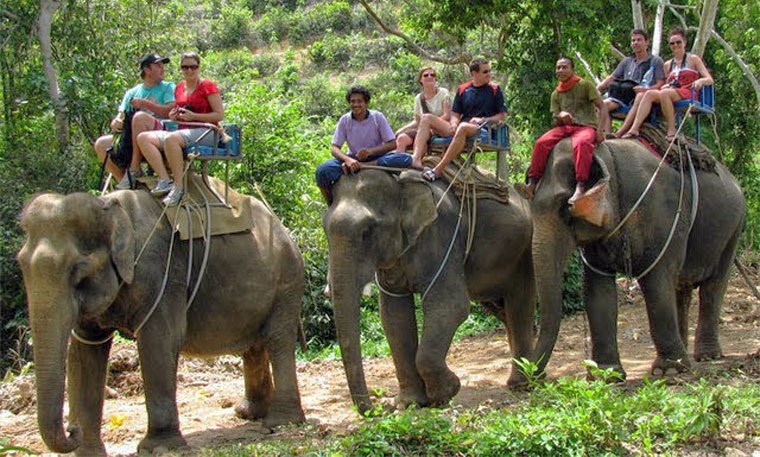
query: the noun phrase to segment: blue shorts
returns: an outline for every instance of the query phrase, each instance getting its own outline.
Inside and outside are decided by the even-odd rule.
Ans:
[[[343,174],[342,165],[342,161],[336,158],[333,158],[319,165],[316,170],[316,182],[319,187],[328,189],[332,187]],[[384,154],[371,156],[366,159],[365,162],[376,161],[378,166],[397,168],[407,168],[411,166],[412,160],[412,155],[405,153],[389,152]]]

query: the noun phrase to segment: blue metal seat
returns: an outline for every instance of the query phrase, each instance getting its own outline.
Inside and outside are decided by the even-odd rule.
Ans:
[[[691,114],[695,117],[696,135],[697,145],[701,140],[701,129],[700,120],[702,115],[715,115],[714,104],[714,85],[702,86],[697,97],[695,97],[695,91],[692,86],[690,99],[683,99],[674,103],[674,107],[676,112],[676,125],[680,125],[682,117],[691,106]]]
[[[502,180],[506,180],[506,155],[510,149],[508,125],[502,121],[501,123],[488,123],[482,126],[477,134],[468,138],[464,151],[470,154],[478,150],[485,152],[497,152],[497,164],[496,177]],[[446,149],[453,139],[453,136],[442,137],[438,136],[433,136],[430,141],[430,151],[442,154]]]
[[[207,135],[214,135],[214,146],[209,146],[194,144],[183,149],[184,153],[191,159],[201,161],[201,172],[203,181],[207,187],[219,200],[222,205],[227,206],[229,174],[229,161],[242,159],[241,150],[241,128],[235,124],[222,125],[224,136],[220,135],[217,125],[207,123],[183,122],[183,124],[194,128],[207,128],[206,132],[202,135],[199,141]],[[225,196],[219,195],[208,180],[207,161],[225,161]],[[172,121],[164,121],[165,129],[172,131],[177,130],[177,123]]]

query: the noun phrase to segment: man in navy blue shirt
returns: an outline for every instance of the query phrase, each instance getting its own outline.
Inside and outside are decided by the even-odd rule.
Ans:
[[[478,133],[480,126],[488,122],[501,122],[505,117],[506,109],[502,90],[497,84],[490,82],[491,74],[491,68],[488,59],[476,58],[469,64],[472,80],[461,85],[458,89],[453,103],[450,123],[455,132],[452,140],[438,165],[434,169],[425,171],[422,176],[429,181],[433,181],[442,176],[444,169],[464,150],[467,138]]]

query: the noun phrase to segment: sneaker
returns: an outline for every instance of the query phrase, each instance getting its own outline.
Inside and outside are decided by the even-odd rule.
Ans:
[[[127,169],[123,177],[116,186],[116,190],[125,190],[134,189],[136,185],[136,179],[145,175],[141,169],[135,170]]]
[[[174,188],[174,182],[170,179],[159,179],[155,187],[151,190],[151,194],[158,197],[162,197],[166,195],[171,192]]]
[[[173,186],[172,190],[169,193],[163,200],[163,203],[167,206],[175,206],[179,204],[184,196],[184,192],[183,188]]]

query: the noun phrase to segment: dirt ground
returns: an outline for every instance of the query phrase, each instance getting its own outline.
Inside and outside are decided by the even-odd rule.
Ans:
[[[224,446],[235,443],[251,443],[265,439],[296,439],[303,433],[299,426],[267,431],[258,423],[241,420],[234,416],[233,407],[244,391],[239,358],[230,356],[213,360],[181,359],[177,397],[183,434],[192,448]],[[505,388],[510,369],[510,357],[505,331],[500,330],[468,338],[453,345],[447,361],[461,379],[463,387],[452,403],[468,408],[482,405],[506,407],[515,399]],[[740,383],[760,383],[760,303],[736,275],[726,296],[721,325],[721,340],[725,358],[719,361],[696,363],[692,372],[681,376],[687,379],[705,375],[742,372]],[[145,403],[133,343],[124,343],[115,348],[111,355],[112,371],[104,412],[103,437],[110,455],[133,455],[146,428]],[[344,434],[359,423],[357,414],[352,410],[344,373],[340,360],[318,360],[298,363],[298,378],[308,426],[320,435]],[[655,357],[642,298],[636,289],[628,290],[626,282],[621,282],[619,329],[619,342],[622,360],[630,382],[634,383],[645,375]],[[12,444],[43,452],[47,451],[37,432],[33,377],[27,376],[0,385],[0,438],[8,438]],[[585,375],[580,362],[590,357],[585,317],[581,313],[562,322],[559,340],[548,368],[550,377]],[[381,397],[380,401],[390,403],[397,390],[397,383],[390,358],[372,358],[364,360],[368,386]],[[760,444],[744,442],[735,446],[751,453]],[[691,306],[691,334],[693,338],[697,308]],[[721,377],[720,382],[731,384],[733,377]]]

